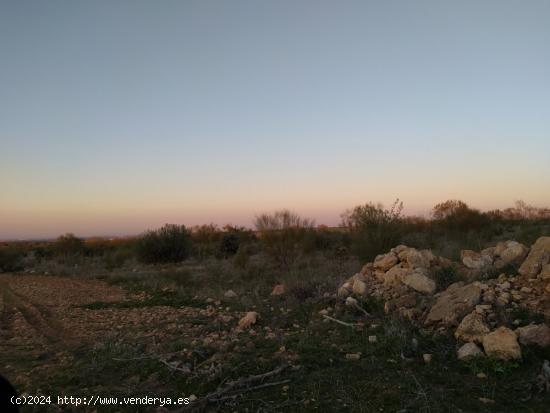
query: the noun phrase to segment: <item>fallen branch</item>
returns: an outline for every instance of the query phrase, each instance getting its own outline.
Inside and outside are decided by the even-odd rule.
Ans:
[[[264,383],[248,387],[250,385],[278,375],[289,367],[289,365],[284,365],[266,373],[251,376],[233,381],[229,381],[226,386],[219,388],[215,391],[210,393],[194,402],[190,405],[176,411],[177,413],[191,410],[196,408],[203,407],[209,403],[213,403],[222,401],[237,397],[238,395],[264,388],[288,383],[291,380],[286,380],[275,382]]]
[[[337,319],[329,316],[327,315],[323,315],[324,318],[342,325],[349,327],[355,327],[356,325],[357,324],[348,323]]]
[[[353,303],[353,307],[359,310],[364,313],[367,317],[371,317],[371,314],[369,313],[362,307],[357,303]]]
[[[234,398],[241,394],[252,391],[258,390],[264,388],[271,387],[284,384],[291,382],[291,380],[289,379],[288,379],[276,382],[272,382],[266,383],[259,385],[242,389],[236,390],[236,393],[231,395],[226,396],[216,399],[211,399],[210,401],[214,402],[218,402]]]

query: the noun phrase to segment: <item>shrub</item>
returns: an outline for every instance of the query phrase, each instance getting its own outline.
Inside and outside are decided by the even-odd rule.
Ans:
[[[191,242],[190,233],[184,225],[167,224],[159,229],[148,231],[141,236],[137,243],[137,253],[140,260],[145,263],[158,263],[179,262],[188,258],[191,251]]]
[[[54,253],[59,257],[63,257],[64,258],[77,256],[83,254],[85,250],[85,246],[83,240],[76,237],[73,233],[68,233],[58,237],[53,246]]]
[[[0,247],[0,272],[5,271],[17,271],[22,269],[22,265],[21,261],[23,257],[22,251],[12,246],[8,246],[6,247]]]
[[[432,213],[435,223],[442,227],[442,229],[456,232],[461,231],[474,230],[478,230],[489,225],[490,221],[489,217],[478,210],[471,208],[465,203],[459,200],[448,200],[434,206]]]
[[[246,247],[244,246],[240,246],[238,250],[233,259],[233,264],[236,268],[243,269],[247,267],[249,262],[249,254]]]
[[[361,260],[371,261],[379,254],[387,251],[399,243],[405,229],[405,223],[402,216],[403,203],[397,199],[390,209],[385,209],[383,205],[370,203],[356,207],[350,211],[346,211],[342,216],[342,225],[348,229],[351,235],[351,251],[358,256]]]
[[[279,266],[287,268],[293,263],[304,250],[304,244],[308,235],[313,229],[314,221],[300,216],[288,210],[281,210],[271,214],[262,214],[256,217],[255,226],[259,233],[263,249]]]
[[[217,255],[219,250],[219,245],[222,235],[222,233],[218,227],[214,224],[208,224],[194,227],[191,232],[191,237],[193,245],[193,255],[199,259],[202,260],[208,257]]]
[[[460,281],[460,278],[453,267],[445,267],[438,270],[435,274],[435,280],[439,289],[444,290],[452,284],[456,282]]]

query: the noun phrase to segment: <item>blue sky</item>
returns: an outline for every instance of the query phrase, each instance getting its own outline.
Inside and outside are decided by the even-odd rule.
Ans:
[[[550,1],[115,1],[51,1],[4,1],[0,3],[0,238],[53,236],[69,230],[81,235],[134,233],[171,221],[190,225],[208,222],[249,224],[256,213],[289,207],[322,223],[335,224],[343,210],[368,201],[390,202],[399,196],[410,213],[426,213],[436,202],[458,197],[481,209],[509,206],[517,198],[542,207],[550,202]]]

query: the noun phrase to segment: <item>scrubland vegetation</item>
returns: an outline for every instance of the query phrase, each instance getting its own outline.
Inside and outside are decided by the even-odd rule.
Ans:
[[[29,346],[3,351],[0,361],[11,367],[17,385],[28,392],[77,393],[83,388],[101,394],[135,395],[153,391],[168,395],[182,394],[202,397],[223,388],[225,383],[286,366],[279,384],[233,393],[207,401],[196,409],[210,411],[296,411],[491,412],[514,411],[546,412],[550,403],[550,393],[539,389],[535,382],[543,360],[550,359],[549,351],[527,350],[522,364],[489,359],[461,363],[456,360],[456,343],[452,337],[433,337],[403,320],[387,315],[381,302],[372,297],[361,303],[360,309],[338,315],[343,325],[323,318],[327,309],[338,308],[335,292],[346,278],[359,271],[364,263],[400,244],[433,251],[437,255],[457,260],[462,249],[480,250],[501,240],[511,239],[530,245],[540,236],[550,234],[550,210],[533,208],[521,202],[506,210],[481,212],[460,201],[450,200],[434,206],[430,219],[403,216],[403,205],[397,200],[390,208],[368,202],[343,213],[340,227],[317,226],[313,221],[287,210],[257,215],[254,229],[231,226],[204,225],[192,228],[169,224],[134,237],[111,239],[81,239],[68,233],[51,242],[4,242],[0,248],[0,268],[5,272],[21,272],[21,279],[39,274],[101,283],[126,294],[123,300],[112,301],[98,297],[69,304],[79,317],[104,316],[119,323],[110,332],[94,338],[91,346],[63,347],[73,361],[62,370],[55,369],[56,356],[47,352],[27,353]],[[235,330],[235,322],[250,310],[260,315],[257,324],[249,331]],[[457,281],[452,268],[442,268],[436,275],[440,290]],[[530,322],[538,315],[517,312],[513,317]],[[29,303],[13,305],[28,312]],[[429,363],[423,360],[423,354],[435,355]],[[31,304],[41,312],[40,298]],[[257,384],[279,382],[275,379]],[[155,411],[148,407],[137,411]]]

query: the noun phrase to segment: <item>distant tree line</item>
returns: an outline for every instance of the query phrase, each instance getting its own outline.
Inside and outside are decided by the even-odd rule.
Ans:
[[[100,238],[81,239],[70,233],[60,236],[54,242],[30,243],[0,243],[0,271],[15,271],[22,268],[22,258],[31,253],[36,258],[72,262],[77,258],[102,260],[108,268],[116,268],[133,259],[146,264],[176,263],[192,258],[198,260],[213,259],[232,259],[237,267],[247,267],[250,256],[261,253],[270,258],[274,265],[286,270],[302,257],[317,253],[327,254],[336,258],[351,256],[367,261],[401,243],[420,248],[438,248],[448,243],[460,247],[477,248],[497,237],[506,235],[529,244],[544,231],[548,231],[550,223],[550,208],[534,208],[519,200],[512,208],[482,212],[459,200],[447,200],[434,206],[428,218],[403,215],[403,203],[397,199],[388,209],[382,204],[367,203],[343,212],[339,228],[316,226],[314,221],[286,209],[256,216],[253,230],[243,227],[227,225],[221,228],[213,224],[198,226],[189,228],[183,225],[167,224],[160,228],[147,231],[137,237],[108,239]]]

